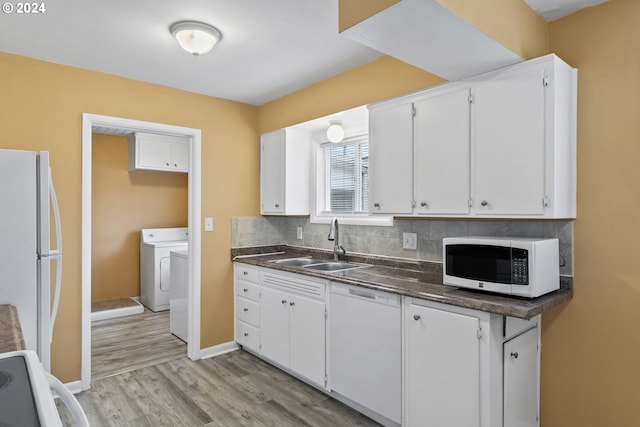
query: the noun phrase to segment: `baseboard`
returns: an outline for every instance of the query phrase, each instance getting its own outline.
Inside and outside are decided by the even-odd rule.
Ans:
[[[141,304],[136,306],[119,308],[116,309],[106,310],[91,313],[91,322],[109,319],[127,316],[131,315],[140,314],[144,312],[144,308]]]
[[[77,394],[83,391],[82,389],[82,385],[80,380],[79,380],[67,383],[64,384],[69,391],[73,394]]]
[[[201,359],[205,359],[214,357],[219,356],[223,354],[238,350],[240,347],[235,341],[231,341],[226,343],[220,344],[209,348],[201,349],[200,354]]]

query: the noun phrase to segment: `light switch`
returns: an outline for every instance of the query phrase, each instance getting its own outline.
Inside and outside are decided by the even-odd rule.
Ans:
[[[205,232],[209,232],[213,231],[213,218],[205,218],[204,221],[204,230]]]

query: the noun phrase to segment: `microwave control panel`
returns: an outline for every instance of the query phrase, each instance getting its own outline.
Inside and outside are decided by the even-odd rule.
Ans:
[[[515,285],[528,285],[528,250],[512,248],[512,283]]]

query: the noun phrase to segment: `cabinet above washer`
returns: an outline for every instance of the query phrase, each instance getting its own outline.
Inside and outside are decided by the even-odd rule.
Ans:
[[[189,138],[180,136],[164,135],[137,132],[128,136],[129,144],[129,170],[153,170],[158,171],[181,172],[185,173],[189,172]]]

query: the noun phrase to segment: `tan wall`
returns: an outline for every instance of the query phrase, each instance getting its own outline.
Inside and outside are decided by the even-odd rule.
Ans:
[[[362,21],[370,17],[392,5],[399,2],[401,0],[339,0],[339,26],[339,33]]]
[[[640,92],[640,55],[638,51],[640,35],[640,3],[636,0],[614,0],[550,24],[551,48],[579,70],[578,109],[578,212],[575,224],[575,292],[572,302],[545,315],[543,322],[542,418],[544,427],[640,426],[640,412],[638,404],[640,377],[640,271],[638,238],[640,234]]]
[[[257,108],[252,106],[45,62],[0,52],[0,68],[2,75],[0,82],[0,127],[2,131],[2,148],[50,151],[53,176],[59,199],[64,237],[64,265],[62,298],[52,346],[52,372],[66,382],[80,379],[81,283],[81,114],[85,112],[202,129],[202,216],[214,217],[215,231],[202,234],[202,307],[201,344],[203,348],[233,340],[232,267],[229,250],[231,243],[230,217],[259,215],[257,125]]]
[[[258,129],[260,134],[345,110],[424,88],[443,82],[443,79],[425,71],[390,57],[386,56],[273,101],[260,107]]]
[[[145,228],[186,227],[188,222],[188,174],[151,171],[128,171],[128,141],[127,137],[94,134],[92,148],[93,161],[92,172],[92,285],[91,298],[93,302],[140,295],[139,277],[140,229]]]

